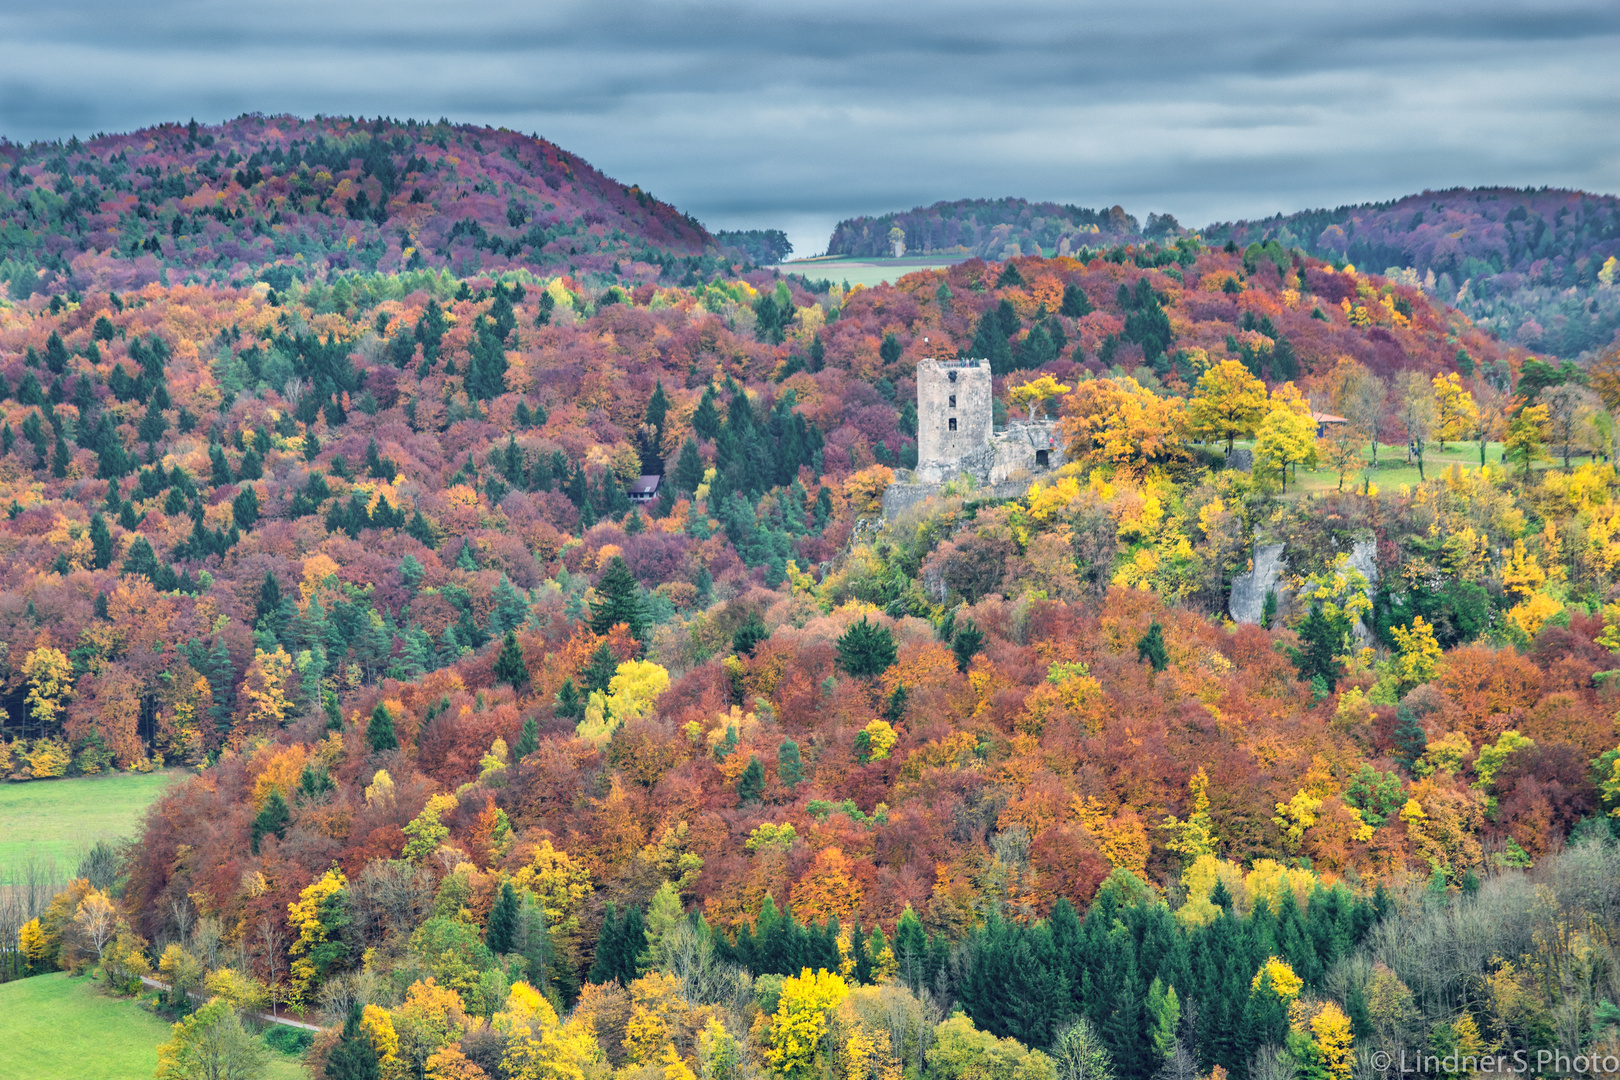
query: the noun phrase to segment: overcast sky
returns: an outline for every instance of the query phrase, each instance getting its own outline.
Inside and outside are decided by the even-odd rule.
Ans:
[[[1566,186],[1620,192],[1620,4],[1613,0],[1478,3],[1411,0],[1210,2],[1206,0],[919,2],[508,3],[378,2],[179,3],[149,0],[90,3],[0,0],[0,133],[16,141],[127,130],[166,120],[218,121],[247,111],[409,117],[501,125],[542,134],[626,183],[637,183],[716,228],[783,227],[801,255],[821,251],[837,219],[949,199],[1008,195],[1175,214],[1184,224],[1376,199],[1459,185]]]

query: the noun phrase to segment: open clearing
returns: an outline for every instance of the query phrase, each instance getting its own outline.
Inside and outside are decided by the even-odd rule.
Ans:
[[[141,1009],[134,1000],[109,997],[88,977],[72,978],[63,972],[0,984],[0,1076],[48,1080],[128,1080],[151,1077],[157,1066],[157,1046],[171,1037],[171,1025]],[[302,1080],[306,1075],[298,1061],[274,1053],[266,1077],[270,1080]]]
[[[11,884],[10,871],[31,850],[42,859],[54,859],[63,877],[73,874],[79,855],[98,840],[124,840],[135,835],[145,811],[170,785],[186,774],[184,770],[177,769],[145,774],[121,773],[76,778],[0,784],[0,886]]]
[[[777,267],[785,274],[799,274],[810,280],[828,280],[835,283],[873,287],[881,283],[898,281],[901,277],[914,272],[951,266],[963,261],[967,257],[906,257],[898,259],[855,258],[841,256],[788,261]]]

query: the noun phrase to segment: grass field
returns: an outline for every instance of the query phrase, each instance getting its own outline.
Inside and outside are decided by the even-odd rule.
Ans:
[[[146,774],[123,773],[68,779],[0,784],[0,886],[10,884],[9,869],[32,848],[38,856],[55,859],[63,876],[71,876],[80,853],[101,839],[116,840],[133,836],[144,812],[184,771],[170,770]]]
[[[785,273],[801,274],[811,280],[829,280],[836,283],[860,284],[869,287],[885,282],[893,282],[907,274],[922,270],[949,266],[964,260],[960,258],[927,258],[875,259],[840,256],[789,261],[778,268]]]
[[[74,979],[63,972],[0,984],[0,1076],[48,1080],[135,1080],[152,1077],[157,1065],[156,1046],[172,1037],[171,1025],[142,1010],[133,999],[107,997],[89,977]],[[296,1060],[280,1055],[273,1055],[267,1080],[302,1080],[307,1074]]]
[[[1394,492],[1402,485],[1415,486],[1421,481],[1416,463],[1406,464],[1407,448],[1403,445],[1379,444],[1377,469],[1370,468],[1370,446],[1360,450],[1362,465],[1353,464],[1344,475],[1344,491],[1359,491],[1364,477],[1381,490]],[[1431,480],[1441,475],[1448,466],[1459,465],[1476,470],[1480,464],[1478,443],[1449,444],[1444,452],[1431,445],[1425,455],[1424,475]],[[1335,490],[1339,485],[1339,475],[1331,466],[1314,470],[1300,469],[1290,478],[1286,497],[1290,499],[1302,495]],[[1503,467],[1501,443],[1491,442],[1486,447],[1486,462],[1495,469]],[[1545,460],[1535,464],[1533,472],[1562,468],[1562,461]],[[1572,458],[1572,467],[1578,467],[1590,459]],[[1252,448],[1253,442],[1239,441],[1235,446]],[[1522,471],[1522,464],[1511,464],[1515,473]]]

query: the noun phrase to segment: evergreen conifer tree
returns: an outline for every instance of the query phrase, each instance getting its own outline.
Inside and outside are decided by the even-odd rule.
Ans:
[[[1164,641],[1162,627],[1158,620],[1153,620],[1146,634],[1137,642],[1138,656],[1140,660],[1149,664],[1156,673],[1165,670],[1169,663],[1168,651]]]
[[[514,760],[519,763],[526,757],[538,749],[538,725],[535,717],[531,715],[526,717],[515,749]]]
[[[751,757],[750,762],[738,779],[736,786],[740,804],[759,802],[763,796],[765,775],[763,767],[757,757]]]
[[[381,1070],[378,1056],[369,1034],[361,1028],[362,1006],[357,999],[351,1005],[340,1039],[328,1054],[325,1069],[326,1080],[381,1080]]]
[[[640,593],[640,586],[622,557],[615,555],[596,585],[598,600],[593,607],[590,622],[591,630],[600,635],[607,635],[615,624],[623,623],[628,626],[633,637],[640,641],[647,631],[647,618]]]
[[[496,680],[510,685],[516,690],[528,680],[529,674],[524,662],[522,652],[514,631],[508,630],[503,639],[502,646],[495,662],[494,673]]]
[[[859,622],[851,625],[837,640],[838,664],[847,674],[857,678],[870,678],[882,674],[896,661],[897,651],[891,632],[884,625],[871,623],[864,615]]]
[[[373,712],[367,727],[368,741],[373,752],[381,752],[399,749],[399,745],[392,716],[385,704],[379,702]]]
[[[104,515],[98,511],[92,517],[89,534],[92,545],[92,565],[94,569],[104,569],[110,565],[114,554],[112,537]]]
[[[799,745],[793,739],[786,739],[779,745],[778,758],[778,776],[784,786],[791,788],[803,781],[803,766]]]
[[[279,838],[284,837],[285,830],[290,820],[290,814],[286,801],[279,790],[273,788],[263,807],[255,818],[252,824],[250,846],[253,854],[258,854],[262,839],[267,835],[273,834]]]
[[[984,634],[971,620],[966,620],[955,628],[951,644],[959,672],[966,672],[973,658],[983,648]]]
[[[510,882],[505,882],[502,886],[497,900],[491,910],[486,929],[486,944],[492,953],[499,955],[511,954],[517,932],[520,907],[517,895]]]
[[[572,678],[565,679],[556,698],[554,713],[559,717],[577,720],[583,715],[583,703]]]

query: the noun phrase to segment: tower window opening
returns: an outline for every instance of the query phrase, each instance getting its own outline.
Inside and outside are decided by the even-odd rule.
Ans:
[[[949,395],[949,407],[954,409],[957,406],[956,395],[952,394],[954,395]]]
[[[953,431],[957,430],[957,419],[953,417],[948,420],[948,430]]]

